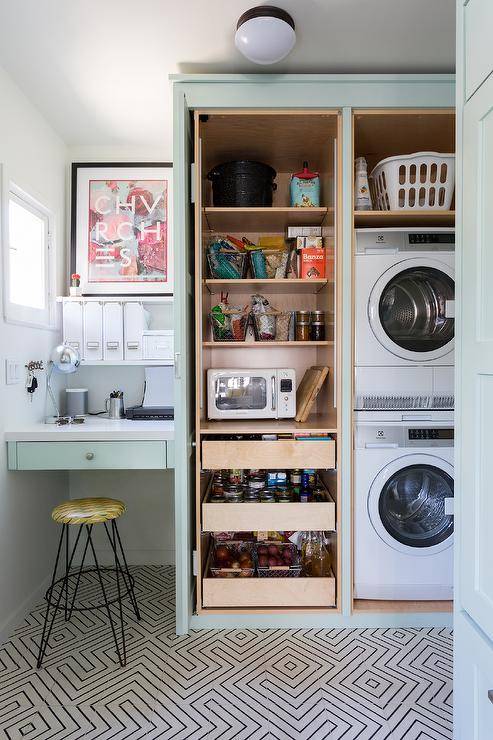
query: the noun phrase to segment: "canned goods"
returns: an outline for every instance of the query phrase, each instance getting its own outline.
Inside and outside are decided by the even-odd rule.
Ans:
[[[325,489],[322,485],[318,484],[317,484],[313,490],[313,500],[316,501],[325,501]]]
[[[277,494],[277,501],[280,503],[292,502],[293,500],[293,492],[289,489],[285,488],[287,489],[278,489]]]
[[[263,503],[276,503],[276,494],[274,488],[266,488],[260,492],[260,501]]]
[[[244,493],[244,497],[243,499],[245,503],[256,503],[260,502],[260,492],[256,490],[253,490],[249,489]]]

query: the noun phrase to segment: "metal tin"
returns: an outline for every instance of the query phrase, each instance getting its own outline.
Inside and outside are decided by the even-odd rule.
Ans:
[[[260,501],[263,503],[274,503],[276,502],[276,498],[275,489],[273,488],[265,488],[260,494]]]

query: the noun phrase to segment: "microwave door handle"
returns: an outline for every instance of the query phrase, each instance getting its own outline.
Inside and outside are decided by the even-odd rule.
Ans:
[[[274,411],[276,410],[276,380],[275,376],[271,376],[271,410]]]

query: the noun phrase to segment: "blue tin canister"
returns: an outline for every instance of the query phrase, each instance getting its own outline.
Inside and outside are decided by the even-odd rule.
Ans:
[[[316,207],[320,206],[320,180],[319,173],[308,171],[308,162],[303,162],[303,171],[291,175],[290,192],[290,198],[291,206],[298,207]]]

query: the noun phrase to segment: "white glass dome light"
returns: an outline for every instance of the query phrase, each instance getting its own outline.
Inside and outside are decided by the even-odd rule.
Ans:
[[[285,58],[292,50],[296,41],[295,24],[289,13],[277,7],[267,5],[253,8],[245,12],[238,20],[235,38],[235,44],[238,49],[246,58],[255,63],[263,65],[273,64]]]

